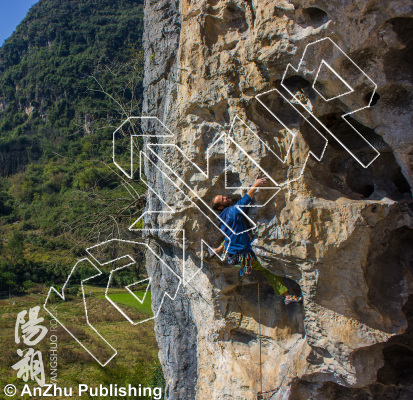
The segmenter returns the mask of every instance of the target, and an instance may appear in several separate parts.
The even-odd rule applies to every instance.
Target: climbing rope
[[[271,395],[276,392],[281,388],[277,387],[273,389],[267,391],[263,391],[262,369],[262,345],[261,324],[261,306],[260,287],[260,283],[258,280],[258,308],[259,336],[259,352],[260,374],[260,390],[257,394],[257,400],[264,400],[264,396],[267,395]],[[285,375],[284,376],[281,384],[281,386],[284,381]],[[287,371],[288,372],[289,371],[289,367]]]
[[[263,389],[262,366],[262,344],[261,321],[261,303],[260,288],[260,284],[259,280],[257,281],[258,287],[258,312],[259,334],[258,333],[259,341],[259,353],[260,375],[260,390],[257,394],[257,400],[264,400],[264,395],[271,395],[276,392],[281,388],[279,387],[264,392]],[[241,255],[238,255],[235,262],[229,264],[240,268],[240,277],[243,277],[244,273],[251,274],[252,262],[253,260],[250,254],[245,254]],[[227,256],[226,248],[224,246],[224,252],[223,259],[226,260]],[[243,299],[243,295],[241,295],[241,299]],[[205,298],[204,300],[210,303]],[[283,379],[284,382],[285,375]]]
[[[261,310],[260,291],[260,284],[258,280],[258,301],[259,321],[259,344],[260,370],[260,392],[261,394],[263,389],[262,378],[262,352],[261,333],[261,315],[260,308]]]

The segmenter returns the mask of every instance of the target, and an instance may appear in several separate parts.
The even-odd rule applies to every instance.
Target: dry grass
[[[41,325],[48,327],[49,331],[45,338],[33,348],[42,352],[46,378],[46,382],[50,383],[50,368],[49,364],[50,336],[54,334],[57,336],[58,378],[58,386],[74,387],[81,383],[97,385],[105,382],[109,379],[116,379],[110,383],[115,384],[118,378],[125,382],[141,382],[144,386],[149,380],[153,364],[157,362],[157,354],[158,350],[155,338],[153,320],[136,326],[129,323],[107,300],[100,298],[105,290],[101,288],[96,288],[92,295],[87,297],[89,318],[100,334],[118,351],[118,355],[103,369],[72,337],[68,332],[59,325],[55,331],[51,332],[50,327],[51,317],[42,307],[46,293],[17,297],[10,300],[0,300],[0,326],[1,332],[0,351],[2,355],[0,362],[0,386],[12,383],[21,389],[24,383],[21,379],[17,379],[15,370],[10,367],[21,359],[17,354],[17,348],[27,348],[23,343],[14,344],[14,331],[17,314],[21,311],[36,306],[41,306],[39,317],[45,318]],[[55,304],[58,318],[64,320],[67,327],[80,341],[90,345],[94,339],[94,331],[85,324],[83,298],[79,296],[67,302]],[[96,342],[93,348],[93,352],[99,359],[107,357],[106,349]],[[136,311],[125,307],[131,313]],[[91,287],[86,290],[92,291]]]

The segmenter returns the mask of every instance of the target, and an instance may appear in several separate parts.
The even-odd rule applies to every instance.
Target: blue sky
[[[12,34],[16,28],[19,23],[23,20],[31,6],[38,2],[38,0],[0,0],[0,46],[3,45],[5,39],[9,38]]]

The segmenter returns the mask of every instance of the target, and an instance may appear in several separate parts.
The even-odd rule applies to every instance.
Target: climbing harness
[[[233,265],[238,268],[240,268],[240,276],[242,277],[244,273],[247,274],[251,274],[253,257],[254,257],[252,252],[245,253],[241,254],[231,254],[227,253],[225,248],[224,258],[229,265]]]

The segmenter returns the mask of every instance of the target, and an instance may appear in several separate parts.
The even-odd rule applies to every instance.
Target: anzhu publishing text
[[[82,397],[83,395],[92,397],[123,396],[134,397],[136,398],[149,396],[155,400],[160,400],[162,397],[162,390],[159,386],[154,388],[128,385],[129,386],[119,386],[116,384],[112,384],[105,386],[101,384],[98,386],[90,386],[86,384],[79,384],[77,388],[77,393],[74,394],[74,391],[72,387],[60,387],[56,385],[47,384],[42,387],[36,387],[32,388],[27,384],[25,384],[22,390],[21,395],[48,397],[54,397],[61,396],[70,397],[75,395]]]

